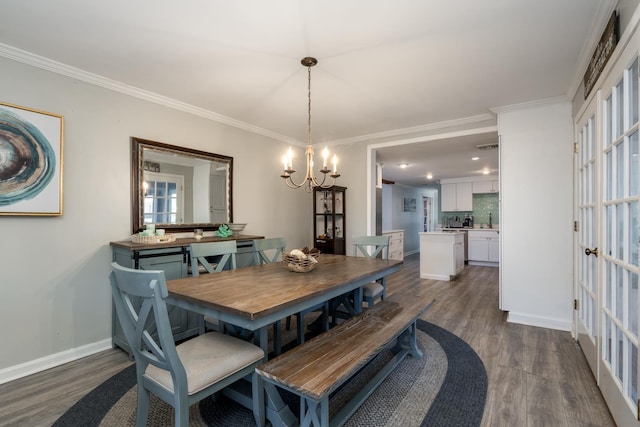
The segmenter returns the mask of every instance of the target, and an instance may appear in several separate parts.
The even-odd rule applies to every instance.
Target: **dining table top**
[[[235,324],[241,323],[245,326],[255,322],[277,319],[286,314],[292,314],[304,307],[333,298],[397,271],[403,265],[401,260],[386,260],[340,255],[322,254],[319,258],[319,264],[314,270],[304,273],[292,272],[281,262],[265,264],[191,277],[169,280],[167,284],[169,295],[169,302],[221,317],[237,319]]]

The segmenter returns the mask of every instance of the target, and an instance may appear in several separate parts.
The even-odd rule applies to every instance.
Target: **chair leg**
[[[253,411],[255,420],[258,427],[263,427],[265,424],[265,392],[262,377],[254,371],[252,374],[252,381]]]
[[[303,344],[305,340],[304,321],[304,314],[302,313],[298,313],[297,316],[297,343],[298,345]]]
[[[137,399],[136,422],[136,427],[146,427],[148,414],[150,392],[142,386],[141,382],[139,380],[137,390]]]
[[[324,303],[324,305],[322,313],[322,321],[323,331],[325,331],[325,332],[329,330],[329,303],[328,301]]]
[[[175,427],[189,427],[189,409],[188,398],[185,396],[174,396],[174,400],[175,404],[174,408],[175,420]]]
[[[200,316],[198,322],[199,335],[201,335],[205,333],[206,331],[206,323],[204,319],[204,315],[202,316]]]
[[[273,334],[274,350],[274,354],[277,355],[281,354],[281,335],[282,337],[281,328],[281,321],[278,321],[273,324]]]
[[[291,328],[291,316],[287,316],[286,321],[286,330],[290,330]]]

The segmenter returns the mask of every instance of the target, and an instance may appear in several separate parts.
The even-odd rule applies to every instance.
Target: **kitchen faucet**
[[[492,226],[492,214],[490,211],[489,216],[489,221],[488,228],[490,228],[491,230]]]

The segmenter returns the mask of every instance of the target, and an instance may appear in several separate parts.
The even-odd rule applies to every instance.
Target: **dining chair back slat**
[[[286,245],[286,240],[283,238],[267,238],[263,239],[257,239],[253,241],[254,253],[254,261],[255,265],[259,265],[267,263],[271,263],[279,261],[282,257],[282,253],[285,249]]]
[[[354,256],[361,256],[371,258],[381,257],[383,259],[388,259],[389,236],[362,236],[360,237],[354,237],[352,241],[354,249]]]
[[[227,269],[236,269],[236,259],[237,249],[236,240],[231,241],[192,243],[190,246],[190,251],[191,271],[193,276],[198,276],[200,273],[200,267],[203,267],[205,273],[215,273]],[[220,257],[215,263],[210,260],[214,257]]]

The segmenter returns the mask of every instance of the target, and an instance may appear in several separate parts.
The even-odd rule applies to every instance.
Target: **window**
[[[144,174],[144,224],[174,224],[183,222],[183,210],[182,206],[183,202],[183,177],[175,175],[163,174],[148,172]]]

